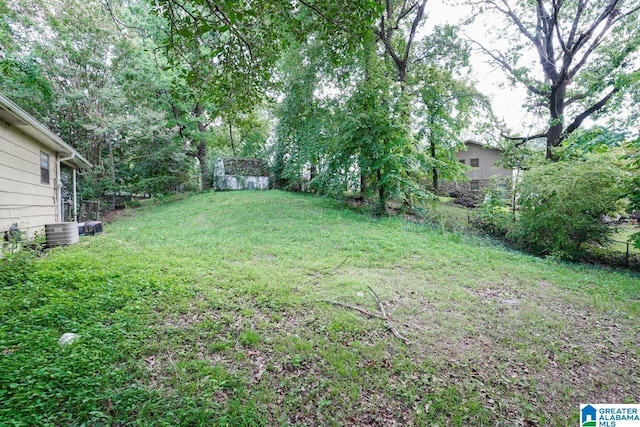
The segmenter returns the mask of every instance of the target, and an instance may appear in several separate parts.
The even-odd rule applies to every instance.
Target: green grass
[[[103,235],[85,238],[74,246],[52,250],[32,264],[18,257],[1,266],[0,288],[0,425],[160,425],[164,426],[223,425],[518,425],[576,425],[580,403],[640,402],[640,277],[629,273],[565,264],[524,255],[484,240],[394,218],[374,219],[327,199],[276,192],[203,193],[174,203],[140,209],[134,215],[105,226]],[[378,294],[397,331],[411,341],[410,346],[393,337],[383,321],[327,301],[332,301],[380,313],[370,287]],[[64,332],[76,332],[80,339],[62,348],[56,342]]]
[[[636,233],[640,232],[640,228],[638,226],[628,225],[629,224],[620,226],[617,232],[611,236],[612,242],[609,243],[608,248],[621,252],[626,253],[627,249],[627,242],[630,236]],[[631,242],[628,247],[630,253],[635,253],[640,254],[640,248],[636,248]]]

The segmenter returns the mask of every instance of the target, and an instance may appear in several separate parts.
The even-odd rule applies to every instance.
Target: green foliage
[[[563,142],[562,146],[554,150],[554,155],[560,160],[583,159],[591,153],[600,154],[604,154],[612,150],[622,147],[625,141],[629,136],[629,132],[607,127],[596,126],[586,129],[579,129],[574,132]]]
[[[626,145],[627,151],[628,168],[631,173],[631,177],[627,190],[630,203],[630,209],[640,211],[640,135],[635,135],[635,137]],[[630,241],[633,242],[636,248],[640,248],[640,231],[630,237]]]
[[[417,157],[422,162],[421,169],[430,171],[429,176],[433,189],[437,190],[439,180],[456,181],[466,178],[466,169],[454,154],[465,146],[461,135],[471,127],[479,127],[491,116],[489,102],[469,81],[469,45],[458,38],[456,29],[450,26],[438,27],[420,42],[414,54],[416,61],[412,69],[408,82],[411,91],[416,94],[412,115],[418,128],[416,139],[425,155]]]
[[[24,250],[6,255],[2,254],[3,258],[0,258],[0,286],[7,290],[24,282],[32,275],[35,269],[33,262],[34,254],[28,250]]]
[[[455,157],[455,150],[461,146],[460,135],[470,122],[475,108],[483,103],[483,98],[471,87],[453,76],[460,71],[458,64],[465,65],[467,49],[463,46],[457,47],[452,29],[448,26],[432,37],[434,44],[422,43],[415,56],[419,58],[405,82],[397,82],[397,70],[379,54],[373,39],[364,39],[360,53],[341,68],[327,68],[322,47],[312,42],[292,47],[282,64],[285,75],[285,96],[278,113],[277,142],[274,153],[277,184],[282,188],[297,188],[304,169],[318,172],[310,185],[323,193],[340,195],[347,191],[359,191],[365,196],[378,198],[378,211],[386,213],[386,199],[396,196],[412,207],[432,197],[425,184],[429,171],[437,168],[445,179],[463,176],[464,169]],[[333,75],[336,82],[327,91],[339,91],[338,95],[317,95],[325,90],[326,83]],[[408,124],[414,118],[418,119],[418,133]],[[439,41],[451,44],[447,49],[435,49]],[[429,144],[438,146],[435,156],[429,148]]]
[[[338,131],[339,136],[336,147],[341,151],[336,152],[334,158],[342,161],[336,166],[345,169],[349,168],[348,160],[358,159],[358,167],[361,175],[365,176],[372,189],[378,193],[380,213],[386,214],[386,201],[389,197],[412,194],[411,173],[418,165],[406,121],[408,114],[407,101],[399,85],[395,85],[385,72],[384,65],[377,57],[370,55],[365,62],[365,78],[358,82],[352,95],[346,102],[341,125]]]
[[[53,90],[52,85],[43,72],[43,66],[38,63],[38,59],[32,55],[28,56],[24,56],[16,54],[12,54],[5,57],[0,56],[0,77],[1,85],[0,90],[3,94],[11,99],[31,114],[40,117],[46,117],[51,111],[53,100]]]
[[[473,221],[474,225],[490,235],[501,238],[505,238],[513,229],[515,222],[514,215],[507,205],[506,194],[499,189],[496,182],[491,182],[485,189],[483,201],[480,205],[474,212]]]
[[[278,121],[275,132],[277,140],[274,150],[274,171],[277,188],[294,188],[299,185],[302,172],[307,164],[319,165],[325,152],[335,134],[331,124],[332,114],[328,107],[313,96],[318,84],[316,69],[320,60],[319,54],[313,44],[307,45],[294,44],[285,54],[282,61],[284,93],[285,97],[276,110]]]
[[[506,169],[516,170],[519,171],[526,170],[536,165],[544,162],[544,152],[533,148],[527,144],[517,144],[513,141],[503,140],[500,146],[501,154],[500,152],[499,164]]]
[[[602,216],[616,211],[623,196],[624,176],[619,169],[607,162],[605,158],[598,157],[585,161],[565,161],[537,166],[526,172],[520,190],[520,214],[518,224],[511,237],[533,252],[565,258],[574,258],[584,251],[586,245],[592,243],[604,243],[612,230],[602,221]]]

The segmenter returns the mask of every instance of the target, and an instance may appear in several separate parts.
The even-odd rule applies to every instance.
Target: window
[[[40,167],[41,179],[41,183],[45,184],[49,184],[50,182],[49,155],[41,151],[40,156]]]
[[[477,158],[473,159],[470,159],[470,166],[473,167],[479,167],[479,159]]]
[[[465,164],[465,159],[460,159],[460,161],[459,159],[460,163]]]
[[[477,180],[474,180],[470,181],[470,190],[473,191],[478,191],[480,188],[480,182]]]

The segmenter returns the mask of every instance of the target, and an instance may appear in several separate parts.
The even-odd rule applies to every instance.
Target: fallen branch
[[[407,345],[410,345],[410,340],[399,333],[392,324],[384,308],[383,304],[375,291],[369,285],[368,288],[374,296],[379,306],[381,312],[385,321],[387,328],[391,331],[394,336],[402,341]]]
[[[336,301],[328,300],[320,300],[323,302],[345,308],[351,309],[371,318],[377,318],[385,321],[385,324],[387,328],[394,336],[402,341],[407,345],[411,344],[410,340],[399,333],[395,327],[391,324],[391,320],[388,315],[384,307],[384,306],[376,292],[369,286],[368,287],[373,295],[377,302],[381,313],[381,315],[371,312],[357,306],[354,306]]]
[[[316,276],[312,278],[310,278],[301,283],[300,286],[305,285],[312,282],[318,278],[319,276],[326,275],[332,275],[340,268],[346,263],[349,258],[348,255],[342,262],[335,267],[330,270],[328,269],[324,269],[319,271],[315,271],[313,274],[317,275]]]
[[[369,317],[382,319],[383,320],[387,320],[386,318],[382,316],[368,311],[359,307],[346,304],[336,301],[326,300],[322,300],[322,302],[323,302],[350,309],[356,311]]]
[[[339,265],[335,267],[330,271],[331,273],[337,270],[343,265],[345,264],[349,257],[347,256]]]

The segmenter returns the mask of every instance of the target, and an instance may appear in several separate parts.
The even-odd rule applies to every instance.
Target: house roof
[[[67,157],[74,157],[64,162],[75,165],[78,168],[90,168],[93,166],[81,154],[72,147],[66,143],[49,129],[26,112],[4,95],[0,94],[0,119],[19,129],[26,134],[32,137],[48,148]]]
[[[497,151],[502,152],[502,150],[496,147],[494,147],[478,142],[471,140],[467,140],[466,139],[465,144],[469,144],[478,146],[484,149],[494,150]]]

